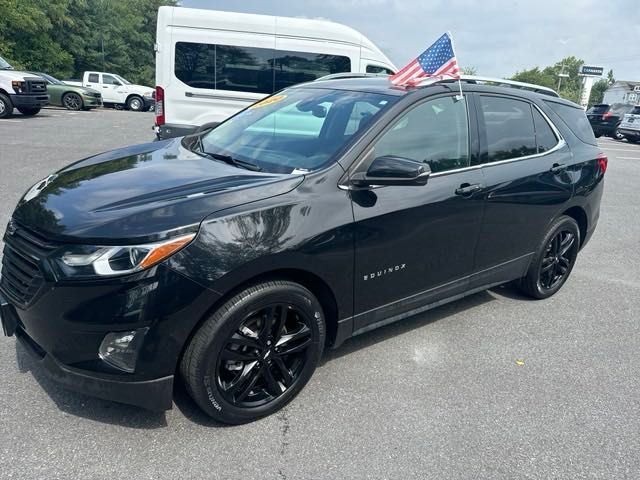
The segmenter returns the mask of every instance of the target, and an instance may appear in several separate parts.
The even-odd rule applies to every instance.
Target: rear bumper
[[[634,130],[626,128],[619,128],[618,130],[623,136],[631,138],[636,138],[634,139],[640,138],[640,130]]]
[[[153,128],[159,140],[163,140],[173,138],[185,136],[195,132],[198,126],[194,125],[174,124],[167,124],[159,126],[155,125]]]
[[[9,96],[14,107],[18,108],[25,107],[41,107],[45,106],[49,104],[49,94],[10,94]]]

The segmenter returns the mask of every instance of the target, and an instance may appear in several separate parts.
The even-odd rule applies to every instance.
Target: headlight
[[[153,98],[154,92],[147,92],[142,95],[146,98],[150,98],[149,99]]]
[[[21,93],[25,88],[26,83],[23,81],[14,81],[16,80],[12,81],[12,86],[13,90],[17,93]]]
[[[187,235],[161,242],[140,245],[126,246],[72,246],[62,249],[54,260],[60,272],[66,277],[93,277],[98,276],[107,277],[134,273],[151,267],[172,255],[192,241],[196,233]]]

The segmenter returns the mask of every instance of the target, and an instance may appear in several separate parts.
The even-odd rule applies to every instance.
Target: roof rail
[[[498,86],[503,86],[527,90],[556,97],[559,97],[558,93],[554,90],[550,88],[538,85],[510,80],[497,78],[476,76],[462,75],[460,81],[473,84],[494,84]],[[449,78],[427,77],[416,86],[423,86],[446,82],[455,82],[456,80]]]
[[[378,77],[388,77],[388,74],[380,73],[369,73],[347,72],[340,73],[336,73],[323,76],[316,79],[313,81],[321,81],[339,79],[357,78]]]

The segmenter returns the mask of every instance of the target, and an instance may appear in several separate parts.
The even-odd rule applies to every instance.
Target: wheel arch
[[[338,331],[338,306],[336,296],[326,281],[314,273],[300,268],[283,268],[264,272],[243,280],[224,292],[212,304],[195,324],[183,344],[176,365],[178,369],[185,351],[194,335],[207,318],[228,300],[241,291],[255,284],[276,280],[286,280],[297,283],[311,291],[318,300],[323,309],[326,325],[326,335],[325,346],[330,346],[334,344]]]
[[[581,245],[581,247],[584,243],[588,229],[588,219],[587,215],[585,211],[582,207],[578,206],[574,206],[561,213],[574,219],[577,223],[579,228]]]
[[[130,93],[126,98],[124,103],[126,104],[124,105],[128,104],[128,103],[132,97],[137,97],[139,98],[144,102],[143,96],[137,93]]]

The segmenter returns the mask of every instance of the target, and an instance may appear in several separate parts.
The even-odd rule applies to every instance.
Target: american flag
[[[452,38],[449,33],[445,33],[432,45],[420,55],[397,73],[389,77],[391,82],[395,85],[409,85],[417,83],[421,78],[438,76],[456,79],[460,78],[460,71],[454,51],[453,46]]]

